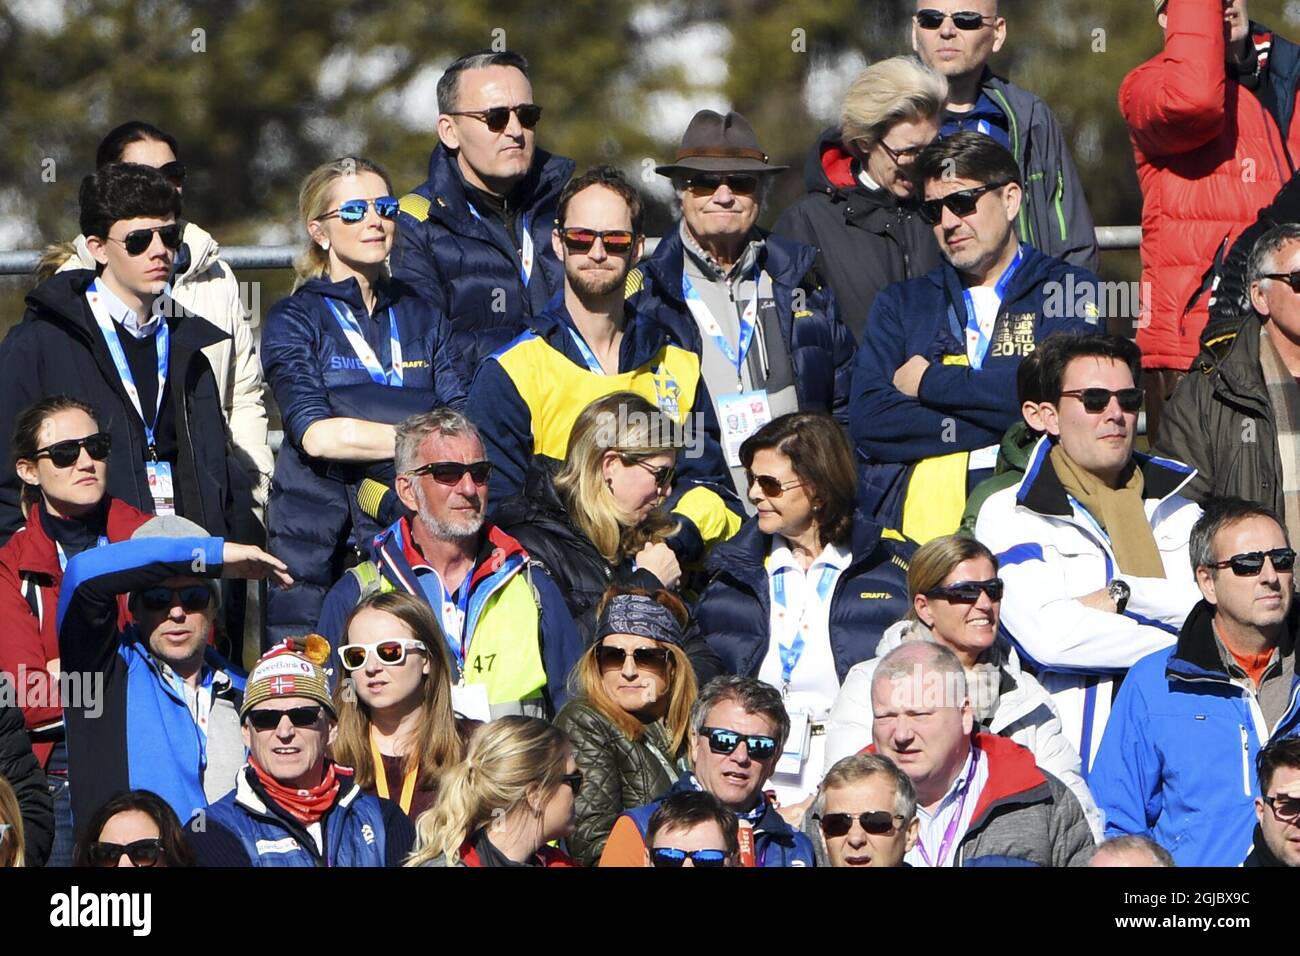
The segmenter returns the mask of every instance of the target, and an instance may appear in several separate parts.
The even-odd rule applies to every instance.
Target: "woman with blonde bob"
[[[296,265],[298,279],[293,293],[270,308],[262,340],[263,366],[282,416],[286,442],[277,459],[270,497],[269,546],[289,564],[299,585],[290,591],[273,591],[268,600],[269,641],[315,629],[326,591],[343,571],[348,542],[360,546],[381,529],[381,524],[361,511],[356,492],[367,477],[388,485],[393,481],[394,424],[409,415],[443,405],[459,408],[464,404],[467,375],[445,317],[388,272],[388,257],[395,239],[398,205],[388,176],[380,166],[360,157],[344,157],[319,166],[304,179],[299,198],[300,215],[309,240]]]
[[[877,647],[875,658],[856,665],[848,673],[832,709],[827,728],[827,762],[858,752],[872,743],[871,681],[880,659],[907,640],[929,640],[945,646],[958,657],[966,671],[970,699],[978,729],[1010,738],[1033,753],[1038,765],[1060,779],[1076,795],[1095,835],[1101,834],[1101,816],[1082,776],[1079,754],[1063,733],[1059,715],[1050,696],[1032,675],[1022,669],[1016,649],[998,632],[1003,586],[996,557],[977,539],[962,534],[935,538],[915,551],[908,572],[909,611],[906,618],[888,628]]]
[[[679,599],[667,591],[615,586],[606,592],[599,606],[596,638],[573,671],[574,695],[557,716],[556,725],[567,733],[576,749],[578,765],[588,782],[577,801],[577,825],[568,847],[580,863],[590,866],[598,861],[613,825],[623,811],[649,803],[667,791],[688,766],[686,758],[690,712],[697,695],[697,683],[682,641],[689,615]]]
[[[672,488],[680,429],[647,400],[631,392],[617,392],[593,401],[579,414],[571,434],[566,457],[556,476],[540,459],[530,473],[524,493],[506,500],[496,512],[496,523],[525,547],[531,558],[555,580],[588,644],[594,637],[599,598],[610,584],[632,585],[650,590],[677,588],[682,569],[667,542],[676,528],[663,503]]]
[[[947,80],[913,57],[899,56],[874,63],[856,76],[844,98],[839,127],[824,131],[805,166],[807,194],[782,214],[773,231],[821,249],[824,274],[835,293],[841,316],[859,343],[875,296],[889,284],[925,274],[939,265],[939,251],[932,229],[919,219],[915,205],[921,185],[911,178],[912,164],[920,150],[938,137],[948,90]]]
[[[538,718],[510,715],[480,726],[471,737],[465,761],[446,772],[435,804],[416,821],[417,845],[407,865],[489,867],[518,866],[571,867],[578,865],[565,853],[546,845],[573,832],[575,803],[583,782],[583,774],[578,771],[570,741],[560,729]]]
[[[359,601],[344,625],[345,642],[337,649],[346,678],[338,684],[334,696],[339,725],[331,754],[338,763],[355,768],[355,781],[362,790],[395,801],[413,820],[432,805],[443,772],[464,758],[462,731],[452,707],[451,667],[443,635],[426,602],[404,592],[375,592]]]

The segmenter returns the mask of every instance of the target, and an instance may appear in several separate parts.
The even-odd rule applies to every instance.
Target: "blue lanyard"
[[[60,566],[61,572],[65,572],[67,567],[68,559],[62,545],[55,541],[58,561]],[[96,548],[105,546],[110,543],[107,535],[100,535],[94,547]]]
[[[568,326],[568,331],[576,344],[583,359],[589,370],[596,374],[605,375],[604,369],[592,350],[575,328]]]
[[[468,609],[472,580],[475,568],[471,566],[455,595],[460,619],[459,629],[454,633],[444,613],[447,594],[440,577],[436,571],[419,576],[420,583],[431,603],[436,610],[450,651],[457,665],[458,673],[463,673],[466,650],[465,635],[468,631]]]
[[[970,365],[978,371],[981,367],[991,341],[980,327],[970,290],[964,287],[963,296],[967,316],[966,329],[968,334],[973,333],[976,338],[975,353]],[[1015,256],[995,285],[994,291],[999,303],[999,307],[1012,278],[1023,258],[1023,246],[1019,246]]]
[[[161,320],[154,334],[157,356],[158,382],[156,407],[151,420],[145,416],[137,387],[111,318],[102,300],[97,279],[87,290],[94,317],[108,348],[123,387],[140,417],[144,427],[148,454],[151,460],[157,461],[157,451],[156,430],[163,401],[163,395],[168,376],[170,330],[165,318]]]
[[[521,232],[521,242],[520,255],[521,265],[520,270],[522,282],[525,287],[529,285],[533,263],[534,246],[530,231],[530,217],[527,213],[520,218]],[[482,221],[482,216],[473,205],[467,201],[467,207],[476,220]]]
[[[783,691],[788,690],[792,677],[793,671],[803,654],[806,644],[800,632],[802,621],[790,621],[795,637],[789,646],[783,645],[778,637],[778,648],[782,669]],[[823,568],[816,587],[817,600],[825,602],[835,580],[838,568],[828,565]],[[772,579],[773,599],[780,607],[787,608],[784,574],[791,569],[777,569]],[[808,602],[805,602],[801,618],[807,614]]]
[[[377,384],[401,388],[403,384],[403,373],[402,350],[394,308],[388,309],[391,361],[391,370],[386,374],[373,348],[366,340],[350,309],[341,309],[333,300],[326,298],[326,303],[334,315],[343,333],[372,379]]]
[[[693,285],[688,275],[683,271],[682,290],[686,303],[706,334],[711,338],[724,355],[735,367],[739,377],[754,334],[759,296],[760,268],[755,260],[752,277],[754,292],[752,299],[739,318],[738,348],[733,348],[716,320]]]

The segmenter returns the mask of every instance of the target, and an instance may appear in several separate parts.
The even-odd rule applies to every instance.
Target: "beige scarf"
[[[1051,449],[1050,460],[1063,488],[1086,509],[1108,535],[1120,573],[1139,577],[1164,578],[1165,572],[1143,504],[1144,477],[1132,460],[1121,478],[1120,488],[1113,489],[1074,462],[1058,443]]]

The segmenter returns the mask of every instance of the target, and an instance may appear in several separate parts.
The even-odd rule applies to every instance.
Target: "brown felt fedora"
[[[786,170],[788,166],[770,164],[768,154],[761,149],[751,125],[740,113],[729,112],[724,115],[711,110],[698,111],[688,125],[673,163],[657,166],[656,173],[669,176],[679,172],[725,172],[774,173]]]

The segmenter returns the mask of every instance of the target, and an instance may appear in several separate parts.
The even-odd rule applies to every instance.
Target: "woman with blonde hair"
[[[596,638],[573,671],[574,696],[556,716],[556,724],[573,740],[579,766],[588,782],[577,801],[577,825],[568,847],[581,864],[594,866],[614,825],[621,812],[650,802],[667,791],[686,768],[690,712],[697,695],[697,681],[682,642],[689,616],[683,603],[668,591],[615,586],[606,592],[599,606]]]
[[[594,637],[598,599],[611,584],[631,585],[651,590],[678,587],[682,568],[667,541],[675,532],[675,525],[663,503],[672,489],[680,429],[647,400],[631,392],[616,392],[591,402],[578,416],[571,434],[566,457],[557,474],[538,460],[523,494],[508,499],[496,510],[495,523],[523,545],[532,559],[556,581],[588,645]]]
[[[915,205],[919,186],[910,176],[911,165],[921,150],[938,137],[948,90],[947,80],[913,57],[899,56],[874,63],[856,76],[843,100],[840,125],[824,131],[805,165],[807,194],[784,212],[774,227],[774,232],[820,248],[822,271],[835,293],[841,316],[859,343],[875,296],[890,284],[927,273],[939,265],[939,253],[932,229],[918,218]]]
[[[371,593],[357,604],[344,625],[344,643],[337,649],[346,677],[338,683],[334,695],[339,727],[330,752],[337,763],[354,768],[356,784],[363,790],[394,801],[413,820],[432,805],[443,772],[464,758],[463,731],[452,708],[451,666],[443,634],[426,602],[403,591]]]
[[[262,341],[263,364],[282,416],[285,438],[272,483],[268,546],[287,561],[299,585],[290,591],[273,591],[267,603],[270,641],[315,629],[325,593],[342,572],[348,544],[359,545],[381,530],[379,523],[361,511],[355,493],[365,477],[391,484],[396,421],[439,405],[462,407],[468,378],[444,317],[388,271],[388,258],[396,233],[397,202],[384,169],[361,157],[344,157],[319,166],[304,179],[299,198],[300,215],[309,240],[296,265],[298,280],[293,293],[270,308]]]
[[[445,773],[436,803],[417,820],[417,845],[408,866],[458,866],[481,867],[513,866],[576,867],[569,855],[546,845],[573,833],[575,803],[583,783],[569,739],[560,729],[538,718],[510,715],[480,726],[471,737],[465,761]]]

